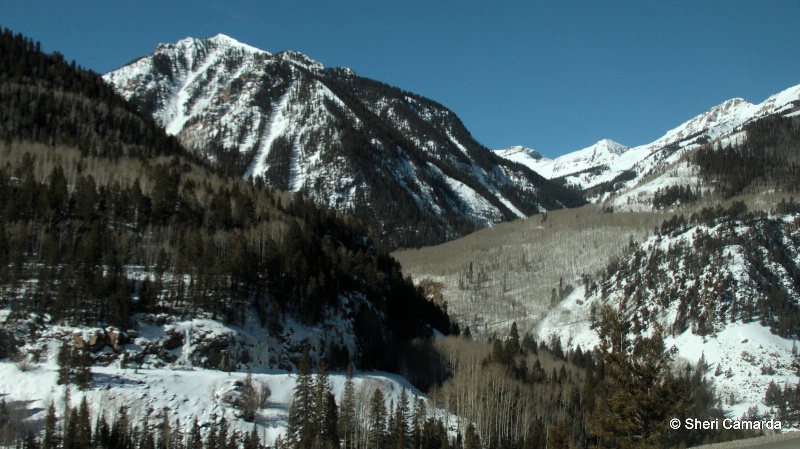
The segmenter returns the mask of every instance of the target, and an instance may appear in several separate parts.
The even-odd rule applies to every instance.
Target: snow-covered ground
[[[573,282],[579,286],[537,324],[538,338],[548,338],[553,334],[570,347],[580,345],[583,350],[597,346],[598,338],[590,325],[591,305],[608,304],[615,308],[622,296],[622,291],[638,279],[642,285],[636,285],[630,294],[650,298],[642,308],[652,313],[664,329],[671,330],[678,314],[678,299],[670,297],[668,305],[661,304],[657,298],[662,292],[669,292],[676,288],[687,289],[695,284],[701,285],[698,294],[707,294],[706,288],[714,284],[714,279],[730,279],[727,294],[753,301],[762,294],[751,273],[752,263],[742,245],[729,240],[715,257],[717,262],[706,267],[697,275],[683,277],[686,263],[682,251],[690,251],[698,237],[723,235],[727,226],[730,233],[741,236],[757,226],[752,223],[726,222],[712,226],[696,224],[672,235],[652,236],[637,246],[646,254],[644,260],[657,260],[665,277],[659,279],[653,288],[643,286],[642,279],[656,272],[640,264],[626,265],[611,275],[608,297],[604,299],[600,290],[589,294],[577,278]],[[796,352],[800,343],[796,338],[785,338],[771,332],[770,327],[759,322],[728,321],[724,311],[715,315],[713,329],[704,336],[693,334],[691,326],[681,334],[667,335],[665,343],[667,348],[676,347],[676,362],[696,364],[702,356],[711,368],[706,378],[713,382],[722,400],[722,407],[734,417],[739,417],[756,405],[761,413],[769,411],[763,400],[769,383],[774,382],[782,389],[785,384],[795,389],[799,382]],[[776,278],[785,285],[789,301],[797,301],[794,286],[786,284],[787,278],[776,274]],[[795,218],[793,214],[769,219],[785,223],[790,230]],[[776,273],[784,273],[784,269],[769,258],[763,263]],[[797,258],[797,249],[792,250],[792,244],[785,238],[788,250]],[[668,258],[660,257],[671,252],[675,253]],[[677,278],[685,279],[678,283]]]
[[[84,392],[71,387],[71,406],[78,406],[85,395],[92,410],[93,423],[101,409],[114,414],[122,405],[126,406],[133,422],[141,423],[148,419],[155,424],[166,410],[173,421],[179,419],[182,426],[190,426],[196,417],[199,424],[210,423],[213,416],[226,418],[233,428],[245,432],[250,432],[254,424],[245,422],[237,417],[237,410],[223,400],[236,389],[236,383],[244,380],[247,373],[239,372],[228,373],[216,370],[196,369],[124,369],[115,364],[106,367],[92,366],[93,378],[91,387]],[[8,401],[16,400],[25,401],[31,413],[29,420],[43,421],[50,401],[54,403],[60,415],[66,386],[57,385],[57,366],[52,360],[33,365],[22,372],[14,362],[0,360],[0,394]],[[253,382],[266,384],[271,392],[268,407],[259,411],[255,423],[263,443],[271,444],[286,431],[288,412],[296,382],[296,375],[281,371],[253,372]],[[380,372],[367,372],[354,374],[355,389],[371,392],[378,388],[385,394],[387,406],[392,401],[398,403],[402,390],[406,389],[410,399],[423,395],[399,375]],[[333,392],[340,403],[346,380],[344,373],[331,373],[330,380]]]
[[[665,343],[667,348],[675,347],[677,351],[675,358],[676,362],[696,364],[702,356],[711,368],[706,378],[712,381],[723,402],[723,409],[733,417],[738,418],[747,412],[750,407],[757,405],[761,414],[769,409],[763,404],[765,393],[770,382],[774,382],[782,389],[785,383],[792,387],[797,386],[799,379],[791,365],[794,359],[792,351],[797,342],[783,338],[770,332],[769,328],[757,322],[745,323],[731,323],[713,336],[698,336],[688,330],[681,334],[667,337]],[[569,343],[572,347],[579,345],[584,350],[595,347],[599,343],[597,335],[590,327],[588,302],[584,302],[584,288],[579,287],[539,324],[537,331],[541,339],[555,334],[565,343]],[[761,371],[762,366],[774,368],[774,374],[766,374]]]
[[[273,367],[293,367],[300,350],[307,350],[313,362],[323,357],[326,341],[332,339],[355,351],[355,338],[350,324],[339,317],[329,317],[312,329],[287,318],[283,324],[283,333],[277,334],[260,326],[252,316],[241,326],[226,325],[209,318],[180,319],[167,315],[136,315],[134,329],[123,333],[114,328],[69,327],[50,323],[49,317],[32,314],[25,318],[17,317],[10,323],[10,309],[0,309],[0,328],[10,332],[22,345],[15,360],[0,359],[0,397],[8,401],[23,401],[31,414],[28,420],[41,426],[49,403],[54,402],[60,415],[66,386],[57,385],[57,355],[63,344],[91,348],[93,361],[91,387],[84,392],[71,387],[71,406],[78,406],[85,395],[92,409],[93,421],[101,410],[113,414],[124,404],[135,423],[158,423],[166,410],[174,424],[177,418],[183,427],[190,426],[196,417],[201,426],[223,416],[236,429],[250,433],[254,424],[241,420],[230,400],[238,394],[250,366],[255,386],[266,385],[271,392],[268,406],[257,413],[256,424],[263,443],[269,444],[286,431],[288,414],[297,376],[288,370]],[[357,394],[365,405],[376,388],[382,389],[387,405],[398,402],[404,388],[411,399],[425,396],[402,376],[385,372],[356,372],[353,376]],[[338,403],[340,404],[347,376],[341,372],[332,372],[329,380]],[[232,372],[205,368],[231,366]],[[429,411],[444,417],[444,413],[429,406]],[[352,302],[358,298],[342,296],[342,301]]]

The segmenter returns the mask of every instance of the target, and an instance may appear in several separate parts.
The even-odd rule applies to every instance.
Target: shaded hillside
[[[719,145],[702,147],[693,156],[693,161],[699,166],[704,179],[712,184],[725,198],[746,192],[747,188],[762,190],[776,187],[782,190],[793,192],[800,191],[800,117],[790,117],[770,116],[744,126],[744,143],[731,145],[730,141],[724,148]]]
[[[61,56],[42,54],[34,42],[5,30],[0,46],[2,129],[5,136],[0,177],[0,308],[11,310],[11,317],[24,320],[28,313],[48,314],[52,323],[101,327],[112,325],[124,331],[137,324],[137,314],[166,314],[184,318],[208,317],[239,325],[254,321],[287,343],[302,344],[302,338],[291,337],[291,323],[348,329],[353,337],[330,330],[315,342],[316,355],[342,368],[349,358],[364,367],[400,368],[396,356],[391,356],[393,345],[432,333],[433,327],[447,333],[449,323],[443,311],[424,299],[402,275],[399,264],[369,241],[365,225],[322,209],[300,196],[282,196],[258,181],[250,183],[220,175],[196,163],[176,141],[139,114],[95,75],[66,63]],[[266,363],[290,367],[296,354],[287,350]]]

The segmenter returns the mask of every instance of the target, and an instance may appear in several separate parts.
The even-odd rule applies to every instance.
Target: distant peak
[[[512,155],[520,153],[524,154],[533,159],[538,161],[546,158],[542,154],[535,150],[521,145],[514,146],[504,149],[495,151],[503,157],[508,157]]]
[[[221,33],[205,40],[213,42],[221,46],[234,47],[240,48],[247,51],[255,53],[267,53],[262,50],[243,43],[229,36]]]
[[[593,146],[601,148],[605,148],[611,153],[617,154],[621,154],[627,151],[630,148],[626,146],[609,139],[603,139],[599,141]]]
[[[743,98],[734,98],[725,101],[713,108],[709,111],[710,113],[722,111],[728,111],[738,107],[744,105],[750,106],[751,104]]]

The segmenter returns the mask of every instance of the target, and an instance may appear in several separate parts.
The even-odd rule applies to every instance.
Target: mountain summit
[[[207,39],[185,39],[174,44],[159,44],[155,53],[105,75],[104,79],[192,150],[226,172],[247,178],[261,178],[273,186],[314,198],[317,203],[359,216],[390,246],[413,246],[444,241],[489,225],[547,210],[580,205],[585,202],[577,194],[547,180],[522,165],[502,159],[477,142],[454,113],[434,101],[373,80],[366,79],[345,68],[326,68],[301,53],[286,51],[273,55],[221,35]]]

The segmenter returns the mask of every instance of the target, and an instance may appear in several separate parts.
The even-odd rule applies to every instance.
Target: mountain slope
[[[800,326],[800,234],[800,207],[786,198],[798,195],[800,172],[797,168],[800,140],[800,118],[789,102],[788,114],[770,115],[724,131],[715,142],[703,145],[690,143],[679,161],[668,161],[667,169],[659,167],[635,187],[610,200],[615,213],[599,205],[547,215],[547,220],[534,220],[491,228],[491,232],[509,231],[492,244],[487,230],[427,251],[405,251],[396,255],[417,280],[428,279],[455,318],[479,335],[495,332],[513,321],[536,330],[538,339],[562,342],[585,349],[597,345],[596,318],[603,306],[619,307],[624,304],[626,321],[648,331],[658,324],[668,332],[667,347],[673,346],[679,363],[705,363],[710,368],[705,380],[717,384],[726,409],[736,417],[743,415],[781,419],[785,426],[800,423],[794,387],[800,378],[800,363],[795,345]],[[640,212],[620,212],[617,201],[633,192],[644,201]],[[536,289],[521,290],[519,279],[539,279]],[[670,215],[660,211],[674,208],[685,215]],[[448,254],[448,261],[436,260],[437,254]],[[715,203],[725,199],[724,208]],[[556,239],[555,249],[547,244]]]
[[[657,233],[640,243],[631,243],[620,257],[614,259],[595,277],[589,277],[564,301],[547,313],[538,326],[539,336],[553,335],[586,348],[597,344],[593,325],[597,311],[604,304],[627,304],[626,312],[633,323],[638,318],[662,326],[670,335],[668,342],[685,361],[696,362],[702,355],[713,371],[708,377],[717,383],[727,407],[740,416],[751,406],[759,406],[762,412],[770,407],[765,402],[765,393],[770,382],[793,386],[799,382],[800,361],[794,348],[800,325],[800,231],[800,207],[795,203],[782,202],[769,214],[762,212],[749,213],[741,202],[727,208],[706,209],[686,219],[682,216],[664,222]],[[797,423],[798,417],[787,417],[780,418]]]
[[[351,217],[340,217],[299,196],[294,198],[261,185],[223,175],[202,163],[113,90],[98,75],[66,63],[60,55],[46,55],[30,40],[6,30],[0,36],[0,132],[5,137],[0,158],[0,413],[0,446],[12,447],[27,438],[25,447],[88,447],[91,440],[110,448],[107,420],[123,419],[112,433],[133,433],[154,447],[150,423],[175,434],[175,445],[160,441],[159,446],[184,447],[179,434],[195,432],[210,440],[218,427],[230,432],[225,445],[241,447],[240,429],[258,429],[251,435],[268,445],[286,432],[291,392],[299,376],[291,374],[307,352],[309,364],[341,371],[346,367],[403,370],[416,382],[429,375],[416,358],[435,330],[448,334],[447,314],[425,298],[405,279],[396,261],[370,241],[366,227]],[[356,374],[357,393],[381,391],[398,404],[411,384],[396,374]],[[340,372],[324,387],[343,401],[346,379]],[[84,436],[94,431],[96,438],[77,443],[76,414],[86,421]],[[242,406],[248,395],[259,403],[245,416]],[[245,371],[254,370],[256,386],[247,387]],[[78,414],[76,402],[82,398],[92,403]],[[57,442],[47,424],[58,420]],[[442,319],[438,324],[423,317],[430,312]],[[185,447],[204,447],[190,437]]]
[[[302,192],[320,204],[360,216],[389,246],[413,246],[447,240],[486,226],[552,209],[577,206],[584,203],[580,196],[546,180],[524,166],[504,160],[477,143],[456,116],[438,103],[384,84],[356,76],[350,69],[329,69],[297,52],[282,52],[274,55],[245,45],[223,35],[208,39],[186,39],[174,44],[159,45],[154,53],[106,75],[104,79],[192,150],[228,172],[249,179],[260,176],[271,185],[290,192]]]
[[[447,333],[447,315],[423,298],[404,277],[397,262],[370,240],[365,225],[349,217],[343,219],[301,197],[292,198],[263,186],[224,176],[196,162],[181,145],[116,94],[98,75],[72,67],[60,58],[42,53],[28,40],[5,31],[0,42],[3,55],[16,55],[23,65],[0,59],[0,129],[6,137],[0,168],[0,308],[5,312],[0,341],[25,341],[30,333],[19,331],[31,319],[37,329],[54,325],[85,326],[122,332],[179,318],[209,318],[242,327],[255,326],[264,338],[226,337],[220,349],[239,346],[235,353],[245,355],[243,341],[260,341],[270,355],[259,362],[266,367],[292,367],[300,347],[343,368],[349,360],[359,367],[388,368],[398,357],[385,355],[386,344],[433,334],[433,327]],[[220,357],[202,362],[193,362],[208,367],[222,367]],[[422,317],[429,311],[443,319],[437,324]],[[1,358],[18,344],[2,345]],[[148,354],[141,346],[134,352],[143,360]],[[153,349],[159,358],[174,359]],[[228,362],[245,363],[237,356]],[[253,350],[244,359],[254,360]]]

